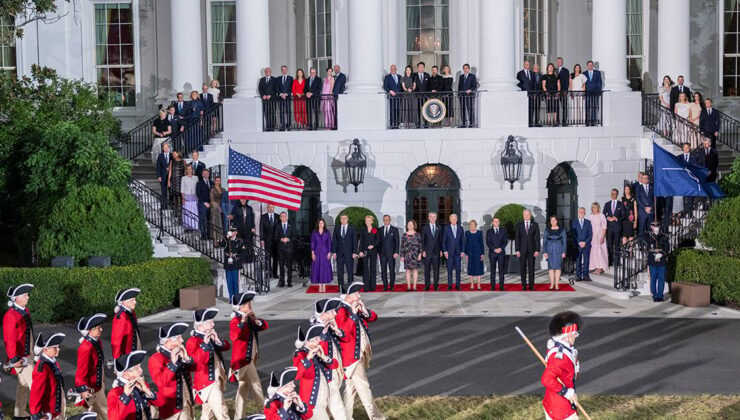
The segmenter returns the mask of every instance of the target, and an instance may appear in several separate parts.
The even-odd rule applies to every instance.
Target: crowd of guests
[[[673,139],[674,143],[689,143],[691,148],[700,147],[704,137],[708,137],[711,141],[712,145],[716,145],[716,140],[720,133],[720,114],[713,109],[711,98],[704,98],[700,92],[692,92],[690,88],[684,85],[684,76],[679,75],[675,84],[670,76],[663,76],[662,84],[657,89],[660,105],[668,111],[661,113],[656,129],[664,137]],[[695,126],[698,130],[690,128]]]

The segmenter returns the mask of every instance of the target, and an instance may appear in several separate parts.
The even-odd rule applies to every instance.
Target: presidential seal
[[[441,121],[445,118],[446,114],[446,107],[444,103],[440,99],[432,98],[427,100],[424,104],[422,108],[422,115],[425,120],[429,123],[437,123]]]

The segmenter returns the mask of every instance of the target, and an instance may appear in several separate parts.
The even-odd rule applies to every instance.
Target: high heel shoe
[[[549,290],[554,290],[554,286],[552,285],[550,285],[549,288]]]

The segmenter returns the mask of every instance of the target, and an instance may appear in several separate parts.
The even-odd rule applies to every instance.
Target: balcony
[[[476,92],[470,94],[455,92],[416,92],[412,93],[402,93],[395,95],[387,94],[387,129],[409,128],[413,129],[426,128],[477,128],[479,120],[478,110],[480,110],[478,96]]]
[[[330,94],[326,95],[317,95],[310,98],[302,97],[289,97],[282,99],[278,97],[268,100],[261,99],[262,109],[262,131],[301,131],[324,130],[337,130],[337,96]]]
[[[556,92],[532,91],[528,93],[529,119],[529,127],[563,127],[568,126],[572,127],[585,126],[602,126],[603,118],[602,93],[580,92]]]

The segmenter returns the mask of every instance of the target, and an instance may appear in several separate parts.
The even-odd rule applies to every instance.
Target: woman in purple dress
[[[310,242],[311,249],[312,263],[310,279],[311,283],[319,285],[319,292],[322,293],[326,292],[326,284],[331,283],[333,279],[331,260],[331,234],[326,227],[323,217],[317,221],[316,231],[312,232]]]

